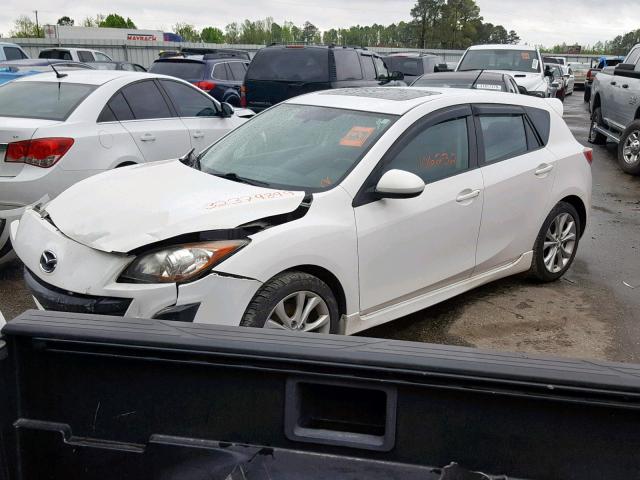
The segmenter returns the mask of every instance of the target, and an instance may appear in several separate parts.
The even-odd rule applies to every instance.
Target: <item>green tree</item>
[[[13,28],[10,32],[10,36],[14,38],[18,38],[41,37],[40,33],[34,21],[32,21],[29,17],[25,15],[20,15],[14,22]]]
[[[200,34],[193,25],[187,23],[183,23],[177,22],[173,27],[173,32],[181,36],[185,42],[201,42]]]
[[[62,26],[73,26],[74,24],[74,20],[67,16],[63,16],[57,20],[57,25]]]
[[[105,17],[102,21],[98,23],[98,27],[109,28],[123,28],[136,29],[137,27],[131,19],[127,17],[126,19],[119,15],[114,13],[111,13]]]
[[[302,41],[306,43],[313,43],[316,38],[318,33],[319,33],[319,29],[309,21],[306,21],[302,29],[301,36]]]
[[[225,38],[226,42],[230,44],[234,44],[239,43],[240,33],[240,25],[236,22],[228,24],[225,28]]]
[[[417,28],[418,36],[418,47],[425,48],[429,42],[435,38],[435,33],[437,25],[441,18],[445,0],[419,0],[412,9],[410,13],[413,18]]]
[[[507,43],[511,44],[515,44],[514,45],[519,43],[521,39],[520,38],[514,30],[510,30],[508,33]]]
[[[105,15],[101,14],[97,14],[95,18],[87,17],[83,20],[82,25],[82,26],[87,27],[99,27],[101,22],[102,23],[105,19]]]
[[[506,29],[502,25],[498,25],[493,28],[490,40],[491,43],[501,44],[505,44],[509,43],[509,35]]]
[[[214,43],[219,44],[224,43],[225,39],[224,33],[219,28],[213,27],[206,27],[201,31],[200,36],[203,42],[210,43]]]

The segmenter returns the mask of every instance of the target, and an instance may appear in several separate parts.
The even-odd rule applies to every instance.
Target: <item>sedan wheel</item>
[[[302,332],[329,333],[337,333],[340,310],[334,292],[324,281],[317,277],[308,273],[299,271],[286,271],[275,276],[263,284],[262,288],[256,293],[247,308],[241,321],[241,326],[276,329]]]
[[[547,231],[543,248],[543,255],[545,267],[550,273],[555,274],[560,272],[565,268],[572,258],[574,250],[576,244],[577,234],[576,224],[573,218],[567,213],[560,213],[551,223]]]
[[[578,247],[580,234],[582,231],[580,218],[575,208],[572,204],[562,201],[554,207],[545,220],[534,243],[532,263],[529,272],[529,276],[536,280],[543,282],[550,282],[559,279],[570,267],[575,257]]]
[[[279,302],[269,315],[265,327],[298,331],[328,333],[330,328],[330,316],[329,309],[325,301],[317,294],[307,291],[300,291],[289,295]]]

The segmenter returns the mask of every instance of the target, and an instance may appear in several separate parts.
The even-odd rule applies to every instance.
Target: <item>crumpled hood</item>
[[[76,184],[61,194],[47,205],[45,209],[56,226],[63,234],[80,243],[104,252],[127,252],[145,245],[183,234],[212,230],[234,228],[245,223],[269,216],[288,213],[295,210],[303,200],[305,192],[277,190],[253,186],[219,178],[188,167],[176,159],[144,165],[139,165],[117,169],[91,177]]]

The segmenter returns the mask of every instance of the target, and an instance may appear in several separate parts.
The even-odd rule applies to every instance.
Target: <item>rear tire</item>
[[[588,102],[590,101],[591,93],[591,89],[585,86],[584,88],[584,92],[583,99],[584,97],[584,102]]]
[[[262,328],[276,328],[293,331],[310,331],[322,333],[338,333],[339,307],[334,294],[327,284],[315,276],[300,271],[288,271],[277,275],[265,283],[255,295],[246,310],[239,326]]]
[[[567,202],[559,202],[552,210],[544,221],[534,244],[532,264],[528,273],[529,277],[540,282],[551,282],[556,280],[566,273],[572,264],[578,248],[581,229],[580,218],[575,208]]]
[[[601,107],[596,107],[593,112],[592,117],[591,125],[588,139],[591,144],[598,145],[605,145],[607,141],[607,137],[601,133],[594,130],[595,125],[603,127],[604,125],[601,111]]]
[[[618,161],[621,168],[624,172],[633,175],[640,175],[640,120],[636,120],[629,125],[623,134],[618,145]]]

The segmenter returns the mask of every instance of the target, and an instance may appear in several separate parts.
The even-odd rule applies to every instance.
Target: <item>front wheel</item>
[[[581,228],[579,215],[576,210],[571,204],[564,202],[559,202],[552,210],[543,224],[533,247],[533,258],[531,267],[529,271],[529,276],[540,282],[550,282],[559,279],[570,267],[575,257],[578,247]]]
[[[624,172],[634,175],[640,175],[640,119],[631,123],[622,136],[618,145],[618,161],[621,168]]]
[[[337,333],[339,310],[335,296],[327,284],[315,276],[300,271],[288,271],[280,274],[267,281],[256,294],[245,311],[240,325],[247,327],[267,328],[322,333]]]

